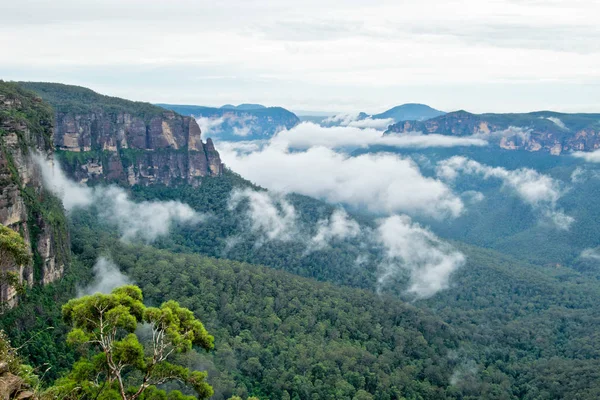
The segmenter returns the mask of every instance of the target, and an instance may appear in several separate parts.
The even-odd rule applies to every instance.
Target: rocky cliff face
[[[600,114],[566,114],[550,112],[538,112],[523,114],[473,114],[463,111],[458,111],[425,121],[405,121],[390,126],[385,133],[397,133],[420,132],[427,134],[433,133],[460,136],[478,135],[493,141],[497,141],[500,147],[507,149],[522,149],[530,151],[545,151],[555,155],[570,151],[592,151],[600,148]]]
[[[219,155],[210,139],[203,143],[199,126],[193,118],[180,115],[153,105],[104,96],[82,87],[45,83],[21,83],[26,87],[36,92],[52,105],[56,112],[55,119],[54,141],[62,162],[71,176],[81,182],[102,180],[103,181],[145,185],[157,183],[168,185],[179,183],[199,184],[203,177],[221,175],[223,168]]]
[[[7,281],[6,276],[15,276],[20,284],[31,286],[35,283],[47,284],[61,277],[69,254],[69,244],[66,223],[61,203],[43,188],[40,170],[32,155],[35,151],[42,156],[51,159],[53,155],[52,132],[52,113],[50,108],[34,95],[26,92],[14,85],[0,81],[0,223],[19,233],[32,257],[30,262],[20,264],[6,254],[0,261],[0,271],[3,278],[0,282],[0,302],[10,306],[15,304],[17,295],[16,284]]]
[[[56,116],[56,126],[54,134],[54,142],[71,174],[79,181],[99,180],[126,182],[131,185],[160,183],[170,185],[179,182],[198,184],[203,177],[221,175],[223,166],[211,140],[203,143],[201,139],[201,131],[195,120],[190,117],[183,117],[172,112],[164,112],[147,120],[125,112],[115,114],[109,113],[100,108],[91,112],[82,114],[58,112]]]

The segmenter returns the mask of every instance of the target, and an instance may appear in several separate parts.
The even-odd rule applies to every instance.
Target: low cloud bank
[[[414,294],[418,298],[427,298],[448,287],[451,275],[456,270],[465,264],[466,260],[464,255],[420,225],[412,222],[408,216],[401,216],[395,215],[381,221],[377,231],[378,239],[385,248],[385,260],[381,267],[380,275],[378,279],[378,290],[380,291],[396,276],[404,270],[410,272],[410,285],[407,292]]]
[[[109,294],[114,288],[133,283],[130,279],[120,271],[119,267],[111,260],[105,257],[99,257],[93,267],[94,279],[90,285],[78,290],[77,297],[98,293]]]
[[[249,153],[239,152],[231,149],[221,148],[221,156],[225,163],[233,170],[241,174],[247,179],[271,190],[285,193],[294,192],[326,200],[332,203],[342,203],[377,213],[392,214],[396,213],[419,214],[436,218],[455,217],[461,214],[464,208],[463,201],[441,180],[423,176],[417,164],[411,159],[388,153],[368,154],[352,157],[334,151],[324,147],[314,147],[302,152],[291,152],[287,148],[274,145],[269,145],[263,149]]]
[[[86,208],[97,204],[101,219],[117,226],[123,240],[140,239],[150,243],[160,236],[168,234],[172,226],[177,223],[198,223],[207,217],[196,212],[189,206],[177,201],[145,201],[137,203],[130,199],[129,195],[124,189],[114,186],[103,186],[89,187],[75,182],[67,178],[57,162],[50,163],[37,155],[36,160],[41,168],[45,186],[62,200],[67,212],[76,208]]]
[[[595,163],[600,163],[600,149],[590,152],[582,152],[578,151],[571,154],[573,157],[580,158],[586,161],[586,162]]]
[[[384,130],[396,121],[392,118],[373,119],[371,116],[366,116],[363,114],[356,113],[354,114],[338,114],[324,119],[322,123],[326,126],[347,126],[359,128],[370,128],[380,130]]]
[[[382,131],[366,126],[360,127],[351,125],[334,127],[325,127],[309,122],[304,122],[291,129],[280,131],[276,136],[272,138],[271,142],[279,146],[297,149],[306,149],[316,146],[324,146],[330,148],[357,147],[365,147],[376,145],[404,148],[454,147],[461,146],[485,146],[489,143],[482,137],[462,137],[434,134],[423,134],[416,132],[408,134],[389,134],[383,135]]]
[[[485,179],[492,178],[500,179],[505,186],[513,190],[522,200],[533,208],[540,211],[547,217],[560,229],[568,229],[575,220],[557,208],[557,203],[564,192],[559,181],[531,169],[525,168],[510,170],[500,167],[491,167],[461,156],[456,156],[438,163],[437,174],[440,178],[449,181],[455,180],[460,174],[479,175]]]

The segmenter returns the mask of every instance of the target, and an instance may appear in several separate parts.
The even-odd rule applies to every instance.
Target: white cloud
[[[403,271],[408,271],[410,275],[410,285],[407,292],[414,294],[418,298],[427,298],[448,287],[451,275],[458,268],[465,264],[465,256],[447,243],[442,241],[432,233],[418,224],[412,222],[409,217],[394,215],[381,221],[377,230],[378,238],[386,252],[386,261],[382,264],[378,282],[378,291],[383,290],[390,280]]]
[[[547,117],[548,121],[549,120],[558,126],[563,129],[568,129],[566,126],[559,118],[555,117]]]
[[[344,203],[354,207],[380,213],[394,213],[398,212],[431,216],[436,218],[455,217],[462,213],[464,206],[460,198],[442,181],[422,175],[417,164],[411,159],[388,153],[368,154],[351,157],[323,147],[314,147],[302,152],[291,152],[286,147],[272,144],[259,151],[248,154],[243,154],[225,149],[220,150],[223,161],[233,170],[241,174],[246,178],[266,188],[280,192],[294,192],[326,200],[332,203]]]
[[[600,163],[600,149],[589,152],[574,152],[573,151],[572,156],[583,159],[587,162],[596,163]]]
[[[200,128],[202,133],[205,137],[209,135],[217,135],[223,131],[221,127],[225,120],[223,117],[215,118],[203,117],[199,117],[195,119]]]
[[[595,0],[553,1],[408,0],[403,2],[377,1],[305,1],[300,9],[291,2],[225,0],[218,3],[178,0],[173,4],[157,0],[90,0],[86,2],[23,0],[16,2],[4,2],[0,22],[0,65],[17,79],[77,80],[79,84],[109,87],[118,94],[150,101],[169,99],[195,104],[228,99],[233,102],[246,101],[259,93],[263,102],[339,110],[366,109],[370,106],[393,105],[408,101],[435,101],[443,109],[471,108],[488,109],[496,107],[529,109],[555,105],[585,106],[596,105],[600,55],[597,49],[600,33],[595,16],[600,14],[600,5]],[[141,69],[151,70],[151,75],[139,80]],[[133,71],[130,76],[123,78],[123,67]],[[483,98],[475,95],[482,90],[488,95]],[[456,9],[466,10],[458,17]],[[564,84],[571,85],[565,93]],[[159,84],[170,78],[169,84]]]
[[[251,230],[263,236],[263,238],[256,244],[260,245],[262,241],[270,240],[289,241],[293,240],[298,234],[297,216],[295,209],[282,195],[249,189],[241,190],[237,189],[231,192],[229,203],[229,208],[232,210],[236,209],[243,201],[248,200],[248,206],[247,214],[250,220]]]
[[[483,193],[476,191],[470,190],[462,193],[461,192],[461,197],[469,204],[475,204],[480,202],[484,200],[485,196],[484,197]]]
[[[438,176],[448,181],[456,179],[460,173],[471,175],[481,175],[484,179],[493,178],[500,179],[506,187],[511,188],[527,204],[540,211],[554,223],[559,229],[568,229],[574,219],[557,209],[557,203],[564,192],[559,181],[531,169],[525,168],[514,170],[510,170],[500,167],[491,167],[461,156],[456,156],[438,163],[437,172]]]
[[[370,128],[363,129],[353,126],[324,127],[308,122],[304,122],[288,130],[281,131],[271,140],[275,145],[300,149],[304,149],[316,146],[323,146],[331,148],[350,147],[366,147],[372,145],[382,145],[401,148],[453,147],[458,146],[487,146],[487,141],[478,137],[461,137],[433,134],[424,135],[416,132],[402,135],[390,134],[383,135],[381,131]]]
[[[317,224],[317,233],[310,239],[309,250],[316,250],[324,248],[333,240],[343,240],[349,238],[357,237],[361,232],[360,225],[355,220],[351,219],[343,209],[336,209],[328,219],[320,220]]]
[[[67,178],[57,162],[50,164],[40,157],[35,157],[42,170],[43,177],[46,187],[61,199],[67,211],[80,207],[84,208],[97,204],[102,219],[117,226],[123,240],[141,239],[150,243],[160,236],[166,235],[174,223],[200,223],[206,216],[197,213],[189,206],[177,201],[146,201],[137,203],[130,199],[129,195],[124,189],[114,186],[101,186],[89,187],[75,182]]]
[[[393,124],[396,121],[392,118],[380,119],[375,119],[368,117],[364,119],[351,122],[348,126],[362,128],[370,128],[378,130],[383,130],[387,129],[389,125]]]
[[[247,188],[232,191],[228,204],[230,210],[240,210],[248,219],[248,224],[245,228],[258,236],[254,245],[259,246],[268,241],[280,241],[284,242],[295,241],[302,244],[306,247],[305,254],[326,248],[334,241],[357,237],[362,233],[359,223],[354,220],[342,209],[336,209],[329,217],[319,220],[314,227],[302,224],[293,205],[289,202],[283,194],[264,191],[258,191]],[[235,246],[241,241],[243,234],[226,239],[225,253]],[[316,230],[315,234],[311,236],[309,232]],[[243,203],[246,209],[239,209]]]
[[[491,139],[502,139],[504,138],[509,139],[518,138],[524,141],[529,141],[532,130],[533,129],[511,126],[510,125],[507,129],[491,132],[487,134],[483,133],[480,133],[474,136],[476,137],[483,138],[490,140]]]
[[[117,226],[121,234],[122,239],[129,240],[140,238],[148,242],[154,241],[157,237],[167,235],[174,223],[198,223],[204,220],[205,216],[198,214],[189,206],[177,201],[145,201],[137,203],[131,200],[128,195],[123,189],[113,186],[94,188],[94,197],[99,204],[106,204],[107,208],[101,207],[100,216]]]
[[[119,267],[111,260],[105,257],[99,257],[93,267],[94,281],[84,288],[78,290],[78,297],[99,293],[108,294],[115,288],[132,283],[130,279],[120,271]]]
[[[359,117],[359,113],[351,113],[347,114],[337,114],[326,118],[321,122],[326,125],[330,124],[344,126],[348,126],[352,122],[356,121]]]
[[[322,125],[327,126],[347,126],[359,128],[369,128],[377,130],[384,130],[391,124],[395,122],[393,118],[378,119],[374,119],[370,116],[362,117],[357,112],[352,114],[339,114],[326,118],[322,121]]]
[[[237,136],[241,136],[243,137],[248,136],[251,132],[252,128],[251,127],[246,125],[247,126],[237,127],[233,127],[233,134]]]
[[[584,250],[583,250],[579,257],[583,258],[588,259],[596,261],[600,261],[600,252],[596,249],[589,248]]]
[[[571,174],[571,182],[574,183],[580,183],[584,181],[585,180],[584,175],[585,171],[580,167],[576,167]]]

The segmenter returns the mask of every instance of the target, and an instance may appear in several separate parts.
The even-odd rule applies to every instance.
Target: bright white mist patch
[[[294,192],[326,200],[332,203],[342,203],[374,212],[391,214],[396,213],[420,214],[436,218],[455,217],[463,212],[464,204],[442,180],[423,176],[418,166],[413,160],[389,153],[367,154],[354,157],[348,156],[323,147],[314,147],[302,152],[291,152],[285,147],[280,147],[272,144],[262,149],[248,154],[225,148],[221,151],[222,160],[233,170],[241,174],[247,179],[271,190],[285,193]]]
[[[130,199],[129,195],[124,189],[114,186],[101,186],[89,187],[75,182],[67,178],[57,162],[49,163],[37,155],[36,160],[41,167],[44,183],[48,189],[61,199],[67,211],[80,207],[84,208],[97,204],[101,218],[117,226],[123,240],[141,239],[150,243],[160,236],[168,234],[172,226],[177,223],[187,223],[192,224],[199,223],[205,219],[205,215],[197,213],[189,206],[177,201],[146,201],[137,203]]]
[[[94,281],[89,285],[82,289],[78,289],[78,293],[77,297],[99,293],[107,294],[118,287],[133,283],[130,279],[120,271],[119,267],[111,260],[105,257],[99,257],[93,267]]]
[[[465,264],[465,256],[447,243],[441,240],[431,232],[417,223],[413,223],[409,217],[395,215],[380,221],[377,231],[378,238],[385,250],[386,259],[382,265],[378,279],[378,291],[382,290],[394,276],[398,275],[403,270],[410,272],[410,285],[407,291],[420,299],[430,297],[442,290],[448,288],[451,275],[454,271]]]
[[[322,146],[330,148],[355,147],[366,147],[374,145],[388,146],[402,148],[458,147],[463,146],[485,146],[489,143],[481,137],[462,137],[434,134],[422,134],[418,132],[407,134],[383,134],[381,131],[368,126],[356,126],[352,125],[332,127],[325,127],[309,122],[304,122],[288,130],[283,130],[271,139],[271,143],[278,146],[299,149],[306,149],[316,146]]]

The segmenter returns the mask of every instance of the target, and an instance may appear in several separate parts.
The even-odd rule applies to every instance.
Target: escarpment
[[[498,143],[501,148],[513,150],[541,151],[556,155],[572,151],[592,151],[600,148],[600,114],[569,114],[544,111],[521,114],[474,114],[464,111],[457,111],[424,121],[404,121],[390,126],[386,133],[397,134],[419,132],[426,134],[438,134],[458,136],[478,135],[482,138]]]
[[[66,262],[70,254],[67,227],[61,202],[44,189],[39,165],[35,161],[35,154],[48,159],[53,158],[53,115],[50,107],[37,97],[13,84],[0,81],[0,222],[3,226],[0,254],[0,301],[3,305],[13,306],[17,300],[18,288],[32,285],[36,283],[45,284],[55,281],[62,276]],[[16,257],[15,248],[21,240],[28,257]],[[11,235],[7,228],[16,234]]]
[[[55,111],[54,142],[62,164],[70,176],[81,182],[94,181],[116,182],[132,185],[147,185],[157,183],[167,185],[182,183],[198,185],[205,176],[219,176],[223,171],[223,164],[211,141],[202,142],[200,129],[193,117],[186,117],[150,104],[130,101],[101,95],[82,87],[45,83],[21,83],[26,87],[35,91],[52,105]]]

